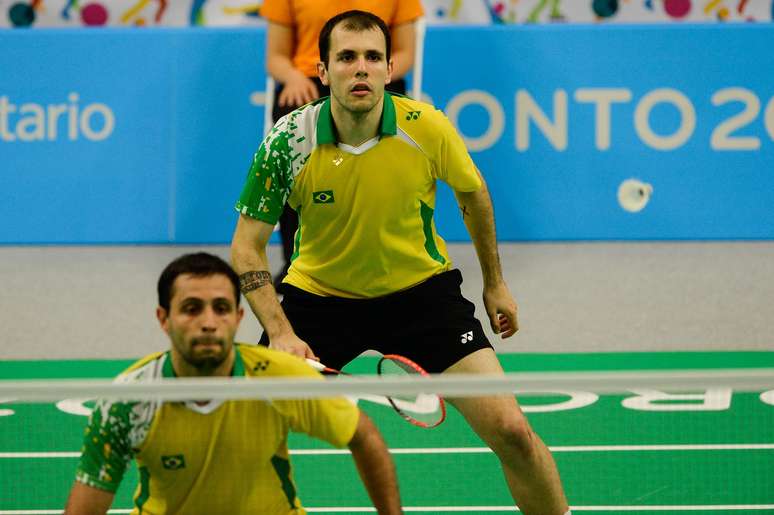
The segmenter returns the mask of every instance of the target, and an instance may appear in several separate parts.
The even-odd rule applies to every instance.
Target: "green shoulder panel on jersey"
[[[316,124],[325,99],[320,99],[297,109],[279,120],[263,141],[254,157],[241,195],[235,207],[237,211],[253,218],[272,224],[276,223],[292,190],[296,176],[302,171],[316,145]]]
[[[139,448],[145,440],[160,403],[151,401],[129,402],[98,400],[91,414],[85,431],[81,456],[76,473],[76,479],[84,484],[112,492],[116,491],[126,471],[131,464],[135,449]],[[167,359],[167,354],[159,352],[142,358],[117,377],[115,383],[152,381],[162,376],[164,363]]]

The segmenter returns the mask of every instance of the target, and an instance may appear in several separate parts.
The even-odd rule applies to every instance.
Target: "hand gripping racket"
[[[363,399],[390,405],[403,419],[414,425],[425,428],[432,428],[441,424],[446,419],[446,410],[445,403],[442,397],[436,394],[429,394],[422,393],[415,395],[408,394],[397,396],[362,396]],[[377,364],[377,373],[381,376],[410,376],[425,377],[430,376],[422,367],[406,357],[394,354],[382,355]],[[324,374],[330,374],[350,376],[352,375],[326,366],[314,360],[306,359],[307,363]],[[387,402],[383,402],[385,398]]]

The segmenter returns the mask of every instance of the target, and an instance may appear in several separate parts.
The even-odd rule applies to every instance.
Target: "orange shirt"
[[[269,21],[293,28],[294,38],[293,65],[308,77],[317,76],[317,63],[319,59],[318,40],[319,34],[327,20],[340,13],[355,9],[371,12],[384,20],[387,25],[391,27],[414,20],[422,15],[423,11],[420,0],[264,0],[259,14]]]

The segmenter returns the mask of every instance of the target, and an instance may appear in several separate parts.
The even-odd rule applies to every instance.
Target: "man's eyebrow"
[[[364,51],[364,54],[371,55],[377,55],[382,56],[385,54],[381,50],[375,49],[368,49]],[[335,56],[342,56],[356,53],[355,50],[349,49],[344,49],[337,52]]]

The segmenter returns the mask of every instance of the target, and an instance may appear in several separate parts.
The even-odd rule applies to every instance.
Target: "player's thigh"
[[[515,396],[511,393],[500,394],[477,397],[451,398],[447,399],[465,418],[475,432],[491,445],[503,440],[527,440],[532,432]],[[480,350],[467,356],[447,369],[443,374],[451,374],[460,373],[469,374],[478,373],[491,375],[502,374],[503,370],[495,353],[492,348]]]
[[[443,371],[450,374],[458,373],[469,374],[476,374],[476,373],[493,375],[504,374],[502,366],[493,348],[489,347],[480,349],[467,355]]]
[[[408,291],[396,300],[388,310],[392,318],[397,321],[384,335],[380,342],[390,352],[400,354],[410,358],[431,373],[440,373],[483,349],[492,349],[481,324],[475,317],[475,305],[463,297],[460,289],[461,275],[456,269],[434,277],[414,289]]]

